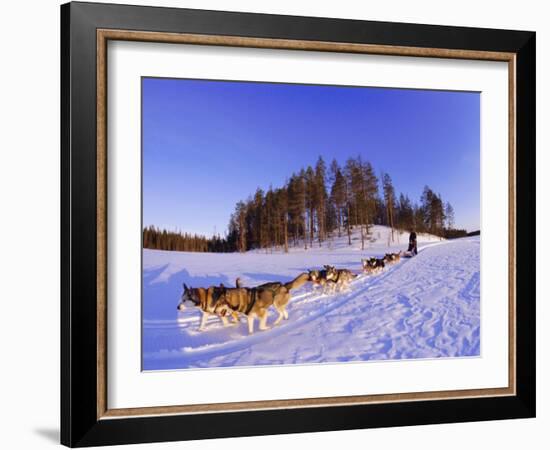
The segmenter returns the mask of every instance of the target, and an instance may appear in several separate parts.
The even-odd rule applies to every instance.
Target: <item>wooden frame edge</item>
[[[200,414],[258,410],[360,405],[367,404],[492,397],[513,396],[517,394],[516,375],[516,271],[515,263],[516,241],[516,169],[515,165],[516,151],[516,53],[500,52],[349,43],[210,35],[122,30],[100,28],[96,30],[97,44],[97,200],[97,348],[97,420],[108,420],[133,417],[182,414]],[[107,362],[106,358],[107,344],[107,301],[106,297],[107,279],[107,232],[106,228],[107,196],[107,40],[168,43],[314,51],[372,54],[399,56],[482,60],[508,62],[509,76],[509,236],[508,241],[510,258],[509,263],[509,358],[508,387],[410,393],[257,401],[190,405],[158,406],[131,408],[107,409]]]
[[[107,410],[107,363],[106,359],[107,347],[107,241],[107,108],[107,41],[101,33],[97,33],[97,119],[97,207],[97,272],[96,276],[97,286],[97,418],[104,416]]]
[[[516,210],[517,196],[516,185],[517,181],[516,164],[516,60],[517,58],[515,54],[508,62],[508,85],[509,89],[508,98],[509,103],[508,124],[509,154],[508,173],[509,191],[508,196],[509,220],[508,227],[509,237],[508,248],[509,260],[508,275],[509,293],[508,297],[509,303],[509,322],[508,326],[509,342],[509,386],[513,391],[514,396],[517,392],[517,382],[516,378],[517,368],[517,356],[516,335],[517,331],[516,316],[516,279],[517,275],[516,260]]]
[[[371,395],[308,398],[300,399],[275,400],[208,404],[129,408],[107,409],[102,416],[98,418],[100,420],[133,417],[168,415],[181,414],[203,414],[224,413],[244,411],[256,411],[276,409],[286,409],[347,406],[371,404],[381,404],[401,402],[411,402],[433,400],[433,401],[452,400],[469,398],[502,397],[515,395],[511,387],[505,388],[478,389],[455,391],[437,391],[429,392]]]
[[[398,56],[429,57],[500,61],[510,61],[515,57],[515,53],[505,52],[417,47],[381,45],[377,44],[366,44],[320,41],[311,41],[269,38],[257,38],[221,35],[211,35],[187,33],[172,33],[109,29],[99,28],[97,32],[98,40],[116,40],[165,43],[221,46],[292,50],[316,51],[350,53],[374,54]]]

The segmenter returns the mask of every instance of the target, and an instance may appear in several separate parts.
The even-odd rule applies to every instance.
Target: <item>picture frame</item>
[[[307,432],[535,417],[535,412],[535,241],[535,32],[319,18],[72,2],[61,6],[61,426],[61,444],[73,447]],[[508,232],[509,282],[508,286],[509,384],[504,388],[381,394],[360,396],[309,398],[197,405],[150,406],[146,408],[110,409],[107,403],[107,234],[107,97],[107,44],[110,40],[248,48],[434,58],[499,61],[507,62],[509,71]]]

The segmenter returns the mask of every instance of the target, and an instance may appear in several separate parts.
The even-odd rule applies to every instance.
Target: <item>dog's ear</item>
[[[186,284],[187,283],[183,283],[183,285],[184,291],[188,291],[189,290]]]

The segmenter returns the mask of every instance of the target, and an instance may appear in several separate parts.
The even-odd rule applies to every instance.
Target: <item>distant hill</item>
[[[344,230],[339,238],[335,232],[320,245],[316,239],[311,247],[309,243],[306,251],[302,239],[295,245],[290,242],[289,249],[289,253],[313,253],[331,251],[345,252],[350,251],[361,251],[361,235],[359,227],[351,227],[351,245],[349,245],[348,237]],[[392,231],[390,227],[382,225],[371,225],[369,233],[365,239],[365,251],[374,251],[380,253],[391,250],[393,251],[406,250],[408,246],[409,233],[401,230],[394,230],[393,241],[392,238]],[[419,245],[429,243],[435,243],[446,239],[426,233],[417,233],[417,241]],[[247,253],[261,253],[274,252],[283,253],[281,246],[268,249],[253,249]]]

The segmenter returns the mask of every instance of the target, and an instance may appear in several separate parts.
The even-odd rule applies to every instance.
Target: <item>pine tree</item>
[[[276,232],[276,222],[274,219],[275,211],[275,207],[272,187],[270,187],[265,196],[264,205],[264,219],[262,223],[264,230],[263,234],[264,236],[264,241],[266,252],[268,251],[268,248],[273,246],[276,242],[275,238]]]
[[[246,205],[242,202],[238,202],[237,205],[236,210],[238,225],[238,247],[240,252],[244,252],[247,250],[246,229],[246,222],[247,210]]]
[[[423,218],[424,222],[423,224],[425,229],[431,233],[433,233],[435,228],[434,215],[432,209],[434,193],[428,186],[425,185],[423,193],[421,197],[421,205]]]
[[[369,162],[367,162],[362,164],[363,175],[364,181],[364,190],[366,210],[366,219],[365,223],[367,235],[369,232],[369,225],[373,220],[374,216],[376,212],[376,202],[378,194],[378,180],[375,174],[374,170]]]
[[[409,230],[414,227],[414,213],[410,198],[402,193],[401,192],[397,206],[397,228],[402,229]]]
[[[374,200],[374,212],[373,223],[380,225],[387,225],[386,220],[386,213],[384,201],[382,199],[377,193]]]
[[[278,190],[276,195],[279,214],[280,219],[281,217],[282,239],[282,243],[285,253],[288,253],[288,223],[289,225],[288,216],[288,189],[286,186],[283,188]]]
[[[421,199],[421,201],[424,219],[424,223],[426,230],[432,234],[439,236],[444,236],[445,217],[445,213],[442,198],[441,200],[441,195],[435,193],[427,186],[425,186]]]
[[[306,195],[303,169],[298,175],[293,174],[289,183],[288,194],[288,209],[290,214],[294,232],[293,231],[295,245],[302,234],[304,243],[304,248],[307,249],[307,243],[305,222],[306,204]]]
[[[435,216],[434,220],[436,225],[436,234],[440,236],[444,236],[444,231],[446,219],[444,205],[443,201],[440,194],[434,195],[432,208]]]
[[[361,234],[362,250],[364,247],[364,230],[363,225],[365,221],[366,204],[364,171],[363,173],[360,159],[349,158],[346,163],[346,172],[351,195],[351,203],[353,214],[353,222],[355,226],[359,225]]]
[[[315,181],[315,175],[314,171],[311,166],[308,166],[305,173],[306,193],[306,206],[308,214],[308,228],[310,243],[310,247],[312,247],[314,238],[314,230],[316,199],[316,193],[317,189]]]
[[[452,206],[449,202],[447,202],[445,208],[445,212],[447,227],[448,229],[452,229],[454,226],[454,210]]]
[[[318,240],[320,247],[323,240],[326,239],[326,217],[327,209],[326,205],[327,201],[326,182],[326,166],[322,157],[320,156],[316,164],[315,171],[315,196],[314,200],[317,219]]]
[[[423,208],[416,203],[413,206],[413,229],[414,229],[418,232],[425,232],[426,230],[425,224],[426,222],[425,213],[424,208]]]
[[[266,232],[265,228],[264,205],[264,193],[262,189],[258,187],[255,193],[254,198],[254,203],[253,207],[254,213],[254,219],[253,230],[255,231],[254,236],[254,243],[257,248],[263,248],[265,245],[265,236]]]
[[[395,241],[394,234],[394,221],[395,199],[395,193],[391,178],[388,173],[384,173],[382,177],[383,192],[387,214],[388,225],[391,227],[391,241],[394,242]]]
[[[333,160],[331,167],[331,176],[332,180],[331,195],[330,197],[334,207],[336,217],[336,221],[338,229],[338,237],[341,237],[341,230],[343,223],[344,210],[346,206],[347,194],[346,180],[336,160]]]

